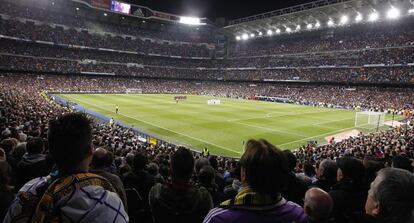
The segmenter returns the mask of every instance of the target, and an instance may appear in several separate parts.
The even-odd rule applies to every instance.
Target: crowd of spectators
[[[322,40],[319,32],[313,32],[295,33],[278,37],[278,42],[273,41],[275,37],[266,37],[258,40],[240,41],[235,41],[230,47],[233,57],[259,56],[284,54],[301,53],[324,52],[329,51],[358,50],[362,49],[410,46],[414,45],[413,38],[414,32],[411,20],[407,19],[396,23],[364,24],[341,27],[336,30],[335,35],[327,36]]]
[[[57,26],[53,27],[47,24],[37,24],[29,21],[23,22],[19,20],[7,19],[0,19],[0,34],[24,39],[45,41],[62,44],[88,46],[98,48],[106,48],[118,50],[124,50],[143,53],[146,54],[157,54],[171,56],[196,57],[210,57],[210,51],[205,45],[185,44],[180,44],[160,43],[148,40],[143,40],[139,38],[135,39],[117,36],[106,35],[77,30],[72,28],[67,30],[62,27]]]
[[[132,27],[123,23],[119,24],[103,23],[93,19],[81,16],[82,14],[74,10],[76,8],[64,8],[64,11],[61,6],[55,7],[56,9],[51,8],[51,2],[39,2],[39,4],[31,4],[28,6],[21,5],[26,2],[21,2],[19,6],[10,2],[2,5],[0,9],[0,13],[6,14],[16,18],[23,18],[41,21],[45,21],[52,24],[59,24],[71,27],[101,31],[116,34],[127,35],[163,40],[167,40],[181,42],[186,42],[209,43],[213,42],[212,30],[207,28],[200,29],[188,28],[179,31],[173,28],[161,27],[164,30],[157,30],[151,29],[149,24],[148,28],[138,27]],[[125,17],[121,20],[129,20],[133,21],[138,19]],[[150,23],[152,21],[148,20],[146,22]],[[184,26],[180,28],[185,28]]]
[[[96,60],[86,59],[68,59],[66,54],[65,58],[34,57],[21,54],[17,55],[13,55],[6,53],[0,53],[0,68],[3,70],[41,72],[76,73],[88,72],[95,73],[110,73],[115,75],[124,76],[182,79],[193,80],[205,80],[262,81],[282,81],[286,80],[324,82],[354,82],[377,83],[413,83],[414,79],[414,67],[410,66],[374,67],[333,68],[327,67],[321,68],[313,67],[295,68],[297,67],[281,68],[247,69],[231,69],[211,68],[205,69],[194,67],[177,67],[153,65],[146,65],[134,63],[114,62],[104,62]],[[161,59],[158,61],[167,61],[167,64],[174,64],[174,59]],[[184,60],[176,64],[187,64]],[[118,57],[113,60],[122,60],[122,57]],[[153,59],[149,61],[157,61]]]
[[[306,145],[292,152],[279,150],[265,140],[249,140],[241,160],[210,155],[206,157],[181,147],[166,143],[154,146],[142,141],[134,130],[117,125],[92,121],[84,115],[71,113],[71,107],[54,103],[42,91],[93,91],[118,92],[130,87],[142,88],[144,92],[171,92],[182,93],[196,91],[201,94],[217,94],[242,97],[249,85],[236,83],[145,80],[116,77],[95,77],[53,75],[3,74],[0,83],[0,191],[2,198],[0,205],[0,216],[6,222],[25,222],[29,220],[39,222],[63,221],[96,222],[272,222],[365,222],[410,223],[413,219],[414,180],[412,162],[414,147],[414,129],[410,126],[404,126],[377,133],[359,136],[324,146]],[[262,85],[257,88],[248,88],[252,95],[267,87]],[[375,94],[386,94],[387,90],[378,90]],[[393,89],[398,95],[405,90]],[[384,95],[382,99],[390,99],[390,95]],[[320,93],[330,88],[323,87]]]

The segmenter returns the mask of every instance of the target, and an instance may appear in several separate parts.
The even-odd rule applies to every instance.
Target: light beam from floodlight
[[[282,31],[278,28],[276,31],[277,34],[280,34],[281,32]]]
[[[268,34],[269,36],[273,34],[272,30],[269,29],[267,32],[267,36]]]
[[[328,26],[330,27],[334,26],[334,23],[332,19],[329,19],[327,23]]]
[[[347,24],[347,23],[349,19],[347,15],[343,15],[340,20],[340,24],[344,25]]]
[[[355,21],[358,22],[362,21],[363,18],[361,14],[359,12],[355,18]]]
[[[380,15],[376,12],[372,12],[369,16],[369,19],[367,19],[371,22],[375,22],[374,21],[378,20],[379,16]]]
[[[393,7],[390,7],[392,8],[388,10],[387,13],[387,18],[390,19],[396,19],[400,16],[400,12],[397,8]]]
[[[313,27],[313,25],[309,23],[308,25],[307,23],[307,29],[312,29]]]
[[[245,40],[247,40],[249,38],[248,33],[247,35],[246,33],[242,35],[242,39]]]

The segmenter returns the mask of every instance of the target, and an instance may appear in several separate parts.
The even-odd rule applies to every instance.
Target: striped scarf
[[[58,209],[55,204],[62,199],[70,195],[75,191],[89,186],[98,186],[102,187],[106,190],[113,192],[115,192],[115,190],[111,184],[104,178],[100,176],[94,174],[88,173],[80,173],[59,178],[49,185],[38,204],[35,211],[31,221],[33,223],[56,222],[60,222],[60,217]]]
[[[273,196],[266,194],[262,194],[255,192],[249,187],[244,187],[238,193],[235,198],[222,202],[220,205],[221,208],[234,209],[241,209],[262,210],[266,210],[275,208],[282,205],[286,203],[286,200],[282,198],[283,197],[279,194]]]

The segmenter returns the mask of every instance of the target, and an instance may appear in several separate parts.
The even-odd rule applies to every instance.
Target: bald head
[[[108,153],[106,149],[102,148],[99,148],[95,150],[93,154],[92,165],[95,168],[104,168],[107,163],[108,155]]]
[[[304,208],[305,212],[311,220],[322,221],[329,219],[333,206],[333,201],[329,194],[326,192],[318,188],[312,188],[307,191],[305,195]]]

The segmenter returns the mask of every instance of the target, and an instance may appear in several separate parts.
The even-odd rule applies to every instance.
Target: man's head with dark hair
[[[71,113],[60,116],[56,119],[50,120],[49,125],[48,138],[49,150],[59,169],[65,173],[69,173],[83,169],[88,167],[92,157],[92,131],[91,122],[85,114],[77,113]]]
[[[26,150],[28,154],[41,154],[44,150],[44,143],[42,138],[38,137],[33,137],[28,140],[26,146]]]
[[[338,169],[336,162],[333,160],[328,159],[324,159],[319,165],[319,167],[317,171],[317,175],[318,179],[323,179],[328,180],[333,182],[337,180],[337,167]]]
[[[209,165],[210,165],[210,163],[208,159],[206,158],[200,157],[202,158],[197,159],[195,162],[195,170],[197,175],[202,168],[203,167]]]
[[[15,143],[13,139],[9,138],[10,139],[5,139],[1,141],[0,146],[2,148],[3,148],[6,154],[7,155],[11,155],[14,151],[17,144]]]
[[[398,155],[399,156],[394,156],[392,160],[392,166],[393,168],[397,168],[404,169],[411,172],[413,171],[413,168],[411,160],[407,157]]]
[[[289,150],[284,150],[283,153],[284,153],[286,157],[288,162],[289,168],[290,171],[294,171],[295,168],[297,164],[297,159],[293,153]]]
[[[200,183],[204,185],[210,185],[214,184],[215,180],[215,171],[213,167],[209,165],[206,165],[202,167],[198,174],[198,178]]]
[[[367,214],[380,218],[384,222],[390,223],[405,222],[414,217],[414,176],[413,174],[406,170],[395,168],[386,168],[379,171],[376,178],[371,184],[370,190],[368,191],[368,195],[365,206],[365,210]]]
[[[246,144],[246,149],[240,161],[241,165],[241,181],[251,187],[254,191],[265,194],[270,194],[274,195],[280,193],[285,187],[289,170],[288,160],[283,152],[264,139],[258,140],[249,140]]]
[[[185,148],[180,148],[172,155],[171,160],[171,173],[173,181],[189,181],[193,172],[194,168],[194,158],[191,151]]]
[[[133,160],[133,169],[136,171],[140,171],[144,170],[148,162],[148,160],[147,156],[143,153],[136,153]]]
[[[351,180],[354,182],[361,182],[364,180],[365,172],[365,168],[362,162],[359,160],[355,158],[349,157],[345,157],[337,160],[338,171],[337,172],[337,180],[339,181],[343,179]]]
[[[108,151],[102,148],[99,148],[95,150],[93,154],[93,158],[91,163],[94,168],[104,168],[106,166],[108,157]]]

